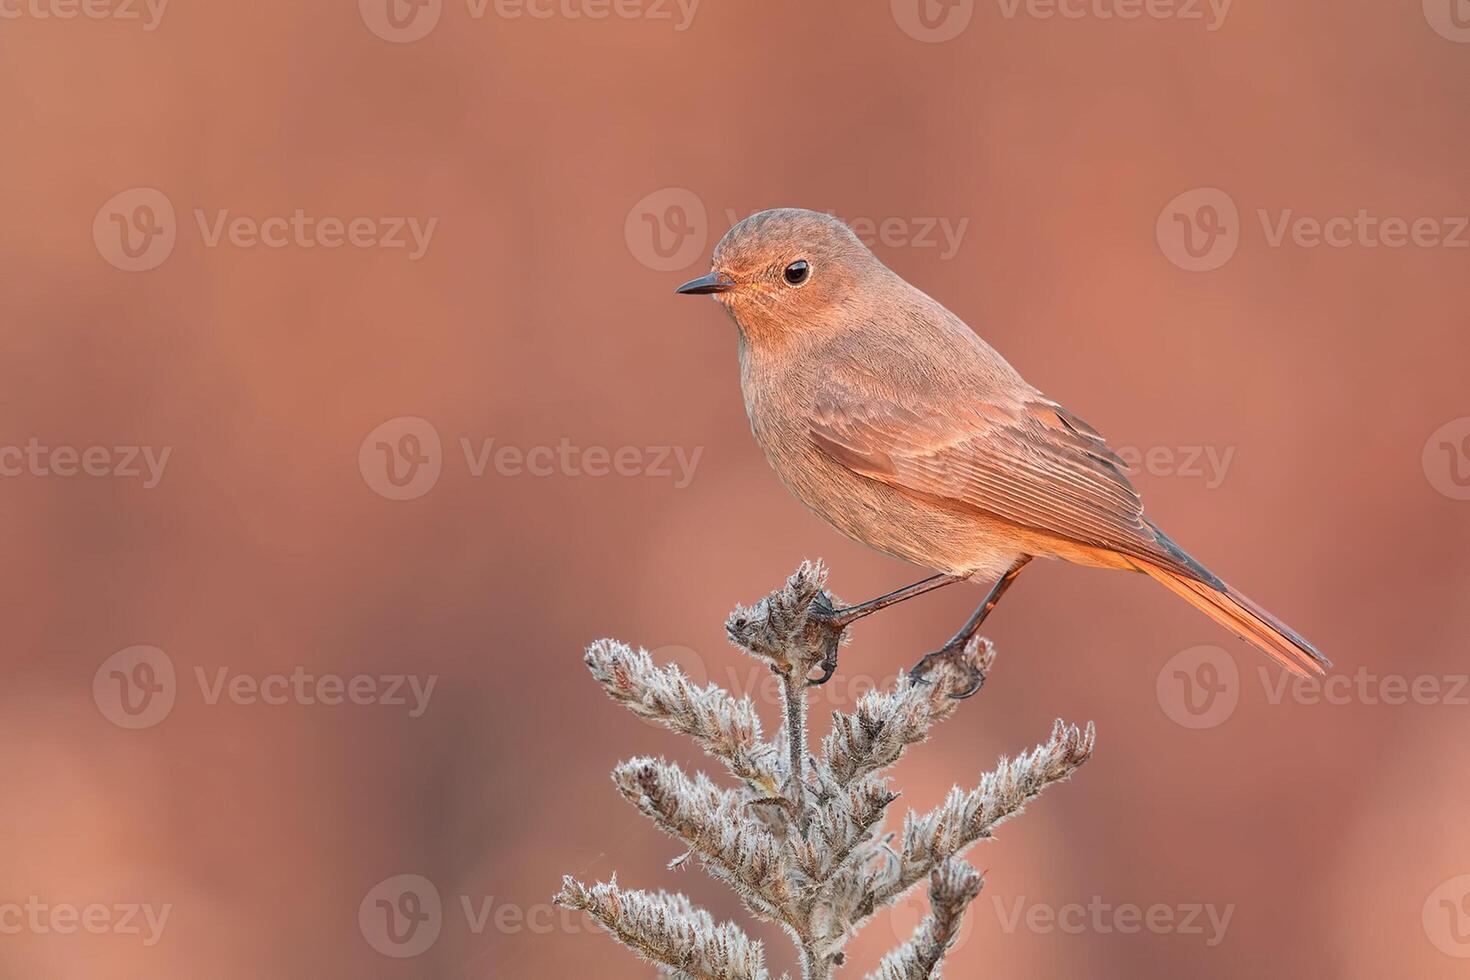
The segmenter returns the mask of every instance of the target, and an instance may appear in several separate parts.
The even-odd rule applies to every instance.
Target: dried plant
[[[646,652],[609,640],[592,644],[584,659],[607,694],[644,718],[692,738],[735,779],[734,789],[662,759],[636,758],[616,766],[613,782],[624,797],[685,849],[674,865],[696,856],[709,874],[731,886],[754,917],[781,924],[799,951],[804,979],[829,978],[843,963],[846,943],[868,920],[926,879],[932,908],[910,939],[888,954],[871,977],[881,980],[933,979],[984,881],[961,856],[1048,786],[1068,778],[1094,750],[1094,730],[1056,722],[1047,741],[997,766],[970,792],[956,787],[939,807],[927,813],[907,812],[898,835],[881,831],[887,809],[897,798],[883,773],[961,704],[950,695],[984,679],[995,658],[988,641],[972,641],[960,662],[942,662],[921,682],[902,674],[892,690],[866,692],[850,713],[836,713],[818,757],[809,752],[806,724],[808,675],[832,659],[844,636],[830,622],[831,601],[823,590],[826,574],[820,563],[804,563],[782,588],[751,608],[737,608],[725,625],[731,641],[779,675],[786,716],[776,738],[767,741],[752,700],[734,697],[714,684],[698,688],[674,666],[657,667]],[[700,980],[768,980],[763,948],[733,923],[719,924],[683,896],[621,889],[615,880],[589,887],[566,877],[556,903],[588,914],[624,945],[657,967],[661,976]]]

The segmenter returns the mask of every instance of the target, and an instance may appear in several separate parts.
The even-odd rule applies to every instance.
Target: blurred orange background
[[[617,760],[648,752],[707,766],[686,741],[645,725],[602,696],[580,660],[588,641],[612,635],[760,699],[775,731],[774,688],[723,639],[726,613],[776,587],[804,556],[827,559],[835,592],[855,602],[927,575],[840,538],[785,493],[751,440],[738,391],[734,327],[711,302],[673,296],[733,220],[770,205],[825,209],[862,226],[881,259],[965,318],[1038,386],[1134,453],[1150,515],[1201,559],[1301,630],[1337,661],[1338,686],[1287,687],[1259,655],[1144,579],[1049,564],[1027,573],[986,628],[1001,656],[987,689],[895,770],[905,805],[924,808],[1046,734],[1053,717],[1097,721],[1097,758],[970,857],[988,875],[949,975],[1011,977],[1461,976],[1470,953],[1466,642],[1470,627],[1470,333],[1468,322],[1470,12],[1462,0],[1381,4],[974,0],[817,5],[574,0],[199,4],[23,0],[0,7],[0,135],[4,140],[0,475],[6,628],[0,734],[10,749],[0,819],[0,972],[15,977],[644,977],[651,971],[580,919],[547,906],[562,874],[681,891],[766,940],[772,968],[792,969],[786,942],[697,870],[665,870],[679,849],[618,798],[606,775]],[[862,623],[819,718],[946,639],[982,593],[943,590]],[[424,926],[410,944],[372,927],[390,878],[430,884],[440,907],[388,903]],[[847,975],[859,976],[918,921],[922,898],[878,919],[853,943]],[[1125,928],[1155,905],[1158,927]]]

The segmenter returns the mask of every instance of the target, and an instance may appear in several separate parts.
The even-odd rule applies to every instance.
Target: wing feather
[[[1144,519],[1139,496],[1127,478],[1124,463],[1097,431],[1061,406],[1034,391],[1002,404],[971,396],[937,398],[918,395],[876,398],[861,387],[833,378],[826,381],[817,396],[809,437],[825,455],[856,473],[909,492],[963,504],[1022,527],[1074,542],[1156,559],[1161,551],[1151,525]]]

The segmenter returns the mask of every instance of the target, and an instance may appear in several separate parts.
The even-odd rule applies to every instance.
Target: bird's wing
[[[1156,557],[1161,549],[1151,525],[1143,518],[1140,498],[1124,473],[1125,463],[1090,425],[1035,391],[1018,392],[1012,399],[990,400],[964,394],[894,394],[891,388],[881,398],[840,377],[827,378],[818,389],[809,436],[822,453],[855,473],[913,493],[970,506],[1018,526],[1074,542],[1143,557]]]

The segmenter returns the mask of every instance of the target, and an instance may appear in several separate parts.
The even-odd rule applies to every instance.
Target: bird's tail
[[[1321,675],[1332,663],[1307,641],[1267,611],[1217,578],[1155,528],[1160,543],[1174,560],[1156,563],[1142,560],[1135,561],[1138,568],[1214,620],[1255,645],[1291,672],[1299,676]]]

